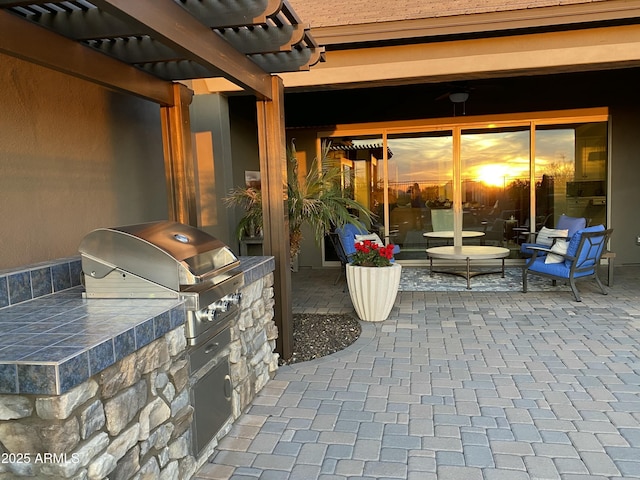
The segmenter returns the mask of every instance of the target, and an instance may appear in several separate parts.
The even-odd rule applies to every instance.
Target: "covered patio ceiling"
[[[286,0],[76,0],[70,1],[18,0],[0,0],[0,51],[36,63],[122,90],[127,91],[127,78],[131,85],[146,81],[152,86],[151,78],[167,82],[206,78],[223,78],[262,98],[269,98],[271,94],[269,76],[273,74],[306,70],[324,58],[324,48],[319,46]],[[108,71],[113,68],[117,69],[120,79]],[[164,104],[166,99],[150,98]],[[108,62],[105,57],[118,63]]]

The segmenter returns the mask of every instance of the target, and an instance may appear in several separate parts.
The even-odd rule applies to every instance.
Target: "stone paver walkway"
[[[281,368],[219,445],[215,456],[199,471],[197,479],[269,480],[302,479],[526,480],[531,479],[592,480],[640,478],[640,268],[616,268],[616,284],[606,297],[590,286],[579,284],[584,302],[575,302],[570,292],[400,292],[390,318],[380,324],[365,323],[360,339],[348,349],[325,358]],[[333,285],[338,270],[295,274],[294,312],[346,312],[353,310],[341,284]]]

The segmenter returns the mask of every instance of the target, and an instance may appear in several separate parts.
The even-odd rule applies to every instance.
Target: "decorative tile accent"
[[[62,291],[72,287],[71,278],[70,267],[69,263],[64,263],[55,265],[51,268],[52,272],[53,282],[53,290],[56,292]]]
[[[115,360],[118,361],[124,358],[132,353],[136,350],[135,341],[135,330],[129,330],[113,338],[114,342]]]
[[[94,375],[111,365],[115,363],[115,358],[113,340],[111,339],[91,348],[88,353],[89,355],[89,370],[90,376]]]
[[[6,276],[0,276],[0,308],[10,305],[9,304],[8,285]]]
[[[78,259],[69,262],[70,272],[71,277],[70,278],[72,287],[80,286],[82,284],[81,280],[82,272],[81,261]]]
[[[40,393],[49,394],[54,394],[57,392],[56,369],[54,365],[50,364],[17,364],[18,376],[18,393],[25,394],[36,394]]]
[[[32,299],[31,286],[31,281],[29,271],[25,272],[21,272],[9,275],[8,277],[9,293],[9,298],[10,304],[15,304]]]
[[[59,388],[59,393],[63,393],[82,383],[90,378],[89,362],[87,353],[83,353],[82,355],[76,356],[61,364],[58,366],[60,383]]]
[[[170,312],[165,312],[154,318],[154,323],[155,337],[158,338],[168,333],[171,329],[171,317]]]
[[[30,271],[31,281],[31,286],[33,294],[33,298],[36,298],[53,293],[51,269],[50,267],[46,267]]]
[[[6,393],[18,393],[18,386],[17,365],[10,365],[12,364],[2,365],[0,363],[0,391]]]
[[[186,308],[174,308],[171,312],[171,328],[172,330],[186,323]]]
[[[151,319],[139,325],[135,328],[136,348],[138,349],[150,343],[154,338],[154,332],[153,319]]]

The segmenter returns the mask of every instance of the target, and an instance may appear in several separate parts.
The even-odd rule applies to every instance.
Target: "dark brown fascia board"
[[[172,0],[91,0],[94,5],[127,22],[134,22],[150,35],[191,60],[215,71],[221,71],[223,77],[263,99],[271,99],[271,76],[244,55],[236,50],[228,43]]]
[[[535,8],[529,9],[422,19],[347,25],[328,27],[313,26],[313,36],[320,45],[344,45],[359,43],[402,40],[406,39],[502,31],[606,21],[640,19],[640,0],[610,0],[586,4]]]
[[[0,10],[0,52],[79,78],[101,85],[112,90],[137,96],[161,105],[172,106],[174,101],[172,83],[155,77],[91,49],[79,43],[52,32],[8,12]]]

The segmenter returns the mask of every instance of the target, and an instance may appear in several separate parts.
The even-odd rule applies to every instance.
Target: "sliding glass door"
[[[453,139],[451,130],[410,134],[391,134],[387,136],[389,173],[388,177],[388,220],[390,241],[402,246],[399,259],[423,259],[426,245],[424,233],[432,230],[440,218],[444,219],[447,213],[452,213],[453,203]],[[453,224],[443,224],[435,228],[453,230]],[[444,217],[436,214],[444,212]]]
[[[462,130],[460,151],[461,165],[461,181],[460,188],[463,219],[462,223],[463,229],[480,230],[486,234],[482,239],[484,244],[506,247],[517,251],[517,238],[521,227],[527,225],[530,214],[530,129],[526,126],[516,126],[497,128],[479,128]]]
[[[402,261],[426,261],[425,248],[441,244],[481,244],[502,246],[511,249],[511,258],[520,258],[520,244],[542,226],[553,227],[561,214],[586,217],[591,224],[607,224],[607,202],[608,116],[605,109],[573,112],[564,116],[557,112],[530,119],[522,115],[492,119],[455,118],[446,123],[412,124],[372,126],[372,133],[353,132],[321,136],[321,140],[331,141],[332,161],[339,162],[343,169],[343,186],[345,193],[371,209],[376,216],[368,227],[390,242],[400,245],[401,251],[396,258]]]
[[[558,217],[562,214],[575,217],[585,217],[591,225],[606,224],[607,186],[607,122],[591,122],[578,124],[537,126],[535,130],[535,170],[536,174],[535,211],[536,222],[539,227],[544,225],[551,227],[556,224]]]

